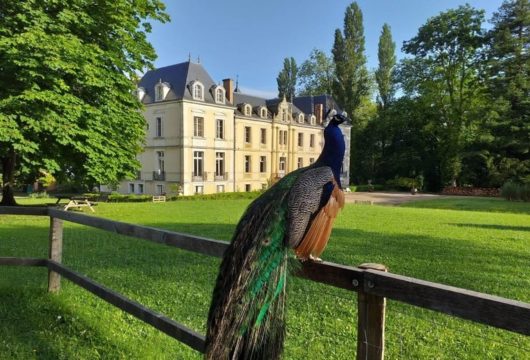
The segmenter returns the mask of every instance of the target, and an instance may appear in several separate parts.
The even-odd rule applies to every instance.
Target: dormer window
[[[298,118],[298,122],[302,124],[303,122],[304,124],[304,114],[299,114]]]
[[[198,81],[193,81],[191,84],[191,90],[192,98],[195,100],[204,100],[204,86]]]
[[[161,82],[161,79],[160,82],[155,85],[155,101],[160,101],[164,100],[166,96],[169,91],[169,84]]]
[[[260,110],[260,114],[261,118],[267,118],[267,109],[264,107],[263,106]]]
[[[315,115],[311,115],[310,120],[311,125],[315,125],[316,123],[316,117]]]
[[[225,102],[225,90],[220,86],[218,86],[215,90],[215,102],[217,103],[224,104]]]
[[[135,94],[140,102],[143,98],[145,94],[145,89],[142,87],[138,87],[135,92]]]
[[[244,115],[247,116],[251,116],[252,112],[252,110],[251,105],[247,104],[245,104],[244,107]]]

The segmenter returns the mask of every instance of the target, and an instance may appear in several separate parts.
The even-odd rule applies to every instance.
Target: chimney
[[[226,94],[226,99],[227,99],[229,103],[233,104],[234,98],[234,82],[233,80],[228,78],[229,79],[223,79],[223,86],[225,90]]]
[[[323,104],[315,104],[314,109],[314,113],[316,117],[316,120],[318,124],[322,124],[323,120],[324,113]]]

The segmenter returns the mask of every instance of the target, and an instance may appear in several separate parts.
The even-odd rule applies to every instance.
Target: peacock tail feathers
[[[214,291],[208,319],[207,344],[206,359],[278,359],[283,349],[283,341],[285,334],[285,314],[287,263],[289,248],[285,243],[286,231],[288,193],[299,172],[293,172],[283,178],[249,206],[236,228],[232,242],[225,252]]]

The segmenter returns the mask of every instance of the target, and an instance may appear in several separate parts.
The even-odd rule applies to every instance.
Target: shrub
[[[510,201],[517,201],[517,200],[521,201],[530,202],[530,184],[522,184],[512,181],[508,181],[502,186],[501,191],[501,196]]]
[[[188,201],[203,200],[226,200],[231,199],[229,200],[236,199],[254,199],[264,192],[262,191],[252,191],[250,192],[230,192],[210,194],[199,194],[187,196],[172,196],[167,200],[174,201],[183,201],[190,200]]]
[[[46,191],[42,191],[44,192],[36,192],[29,194],[29,197],[32,198],[50,198],[50,197]]]
[[[412,178],[400,177],[396,177],[396,178],[386,181],[387,188],[388,187],[396,190],[405,191],[409,191],[413,188],[417,188],[418,186],[416,179]]]
[[[363,185],[354,185],[350,186],[351,191],[354,192],[363,192],[378,191],[385,190],[385,186],[380,184],[367,184]]]
[[[147,202],[152,200],[152,196],[150,195],[136,195],[122,194],[112,193],[112,194],[108,196],[108,202]]]

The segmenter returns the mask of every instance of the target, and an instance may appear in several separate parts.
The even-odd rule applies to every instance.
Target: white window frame
[[[244,140],[246,144],[250,144],[252,140],[252,127],[250,126],[245,126],[244,129]]]
[[[260,114],[261,118],[267,118],[267,109],[264,107],[263,106],[260,110]]]
[[[194,116],[194,121],[193,125],[194,127],[193,132],[193,136],[196,137],[204,138],[204,117],[198,116]]]
[[[225,91],[222,87],[218,86],[215,90],[214,92],[215,94],[215,102],[221,104],[225,104]]]
[[[224,139],[225,137],[224,135],[225,131],[224,120],[222,119],[216,119],[216,138],[219,139]]]
[[[193,176],[198,177],[202,177],[204,173],[204,152],[202,151],[194,151],[193,154]]]
[[[226,155],[225,157],[225,152],[216,152],[216,171],[215,175],[219,177],[224,177],[225,173],[226,165],[225,161]]]
[[[244,107],[244,114],[245,116],[249,116],[249,118],[252,114],[252,110],[251,105],[247,104],[245,104]]]
[[[201,82],[195,81],[192,86],[192,98],[195,100],[204,100],[204,87]]]
[[[155,137],[163,137],[163,122],[162,117],[156,117],[155,120],[156,125],[155,128]]]

